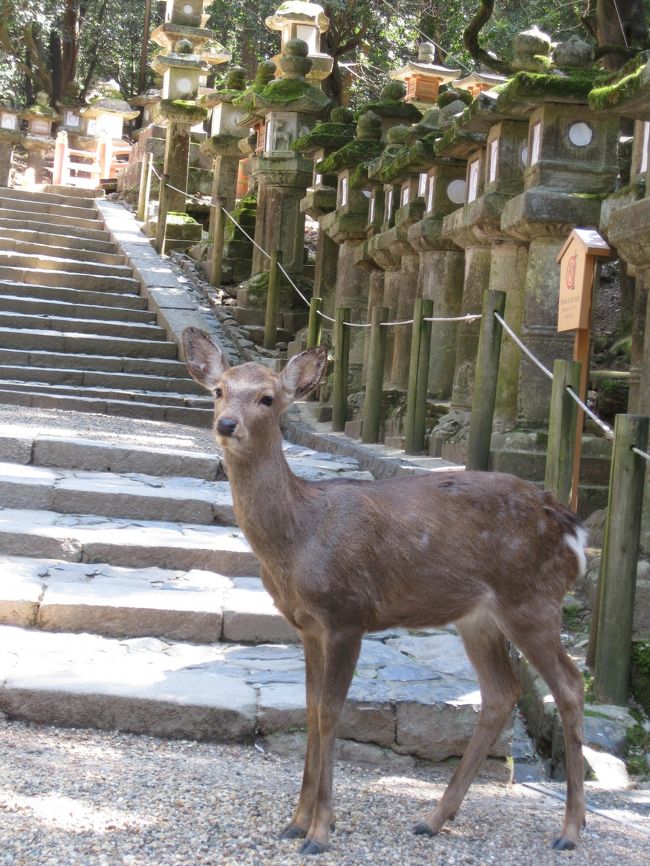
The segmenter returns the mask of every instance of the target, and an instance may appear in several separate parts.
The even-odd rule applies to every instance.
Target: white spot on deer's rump
[[[421,537],[420,542],[422,548],[426,548],[428,545],[430,541],[430,536],[428,532],[424,532]]]
[[[585,573],[587,564],[584,547],[585,548],[587,540],[587,531],[582,527],[576,527],[574,531],[575,535],[566,532],[563,538],[565,543],[575,554],[578,560],[579,570],[579,577]]]

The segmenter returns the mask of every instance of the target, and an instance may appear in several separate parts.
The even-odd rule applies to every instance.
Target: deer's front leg
[[[362,634],[357,631],[343,630],[327,634],[324,641],[324,667],[323,680],[318,711],[318,722],[320,738],[320,763],[317,788],[311,823],[306,840],[301,849],[302,854],[318,854],[323,852],[327,846],[333,817],[332,794],[334,749],[338,724],[360,651]]]
[[[301,838],[306,836],[310,826],[318,788],[320,757],[319,708],[323,679],[324,660],[320,639],[301,630],[300,634],[304,649],[305,657],[307,728],[307,743],[301,791],[296,809],[291,821],[280,834],[281,839]]]

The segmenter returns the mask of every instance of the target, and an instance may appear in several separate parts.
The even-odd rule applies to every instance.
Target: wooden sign
[[[591,309],[591,295],[593,287],[595,258],[610,256],[610,248],[596,230],[576,228],[572,231],[559,254],[557,260],[560,265],[560,286],[557,331],[562,332],[572,330],[588,329]]]

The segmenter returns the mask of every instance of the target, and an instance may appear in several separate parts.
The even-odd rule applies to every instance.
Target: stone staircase
[[[188,375],[185,365],[179,361],[177,347],[140,293],[141,285],[111,236],[93,199],[62,193],[40,193],[1,188],[0,199],[0,403],[163,420],[206,427],[211,419],[211,400]]]
[[[234,521],[230,491],[209,433],[187,427],[113,417],[110,437],[87,415],[5,407],[0,409],[0,711],[13,718],[41,723],[124,730],[163,736],[226,741],[265,737],[270,744],[300,740],[305,722],[304,665],[295,633],[276,610],[258,578],[258,564]],[[461,753],[474,725],[479,701],[477,683],[457,637],[450,629],[417,633],[389,631],[365,639],[340,733],[343,755],[388,763],[400,760],[395,753],[440,759]],[[287,455],[294,471],[308,478],[368,477],[353,460],[287,444]],[[495,748],[495,755],[509,752],[508,733]]]

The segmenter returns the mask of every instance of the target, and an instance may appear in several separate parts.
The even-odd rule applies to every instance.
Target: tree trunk
[[[642,0],[596,0],[596,35],[599,46],[643,47],[648,45],[648,29]],[[606,68],[614,70],[620,68],[626,61],[626,54],[610,53],[603,56],[603,63]]]
[[[53,30],[50,31],[49,44],[52,78],[52,101],[54,105],[61,100],[62,93],[62,81],[61,77],[62,71],[61,46],[60,34]]]

